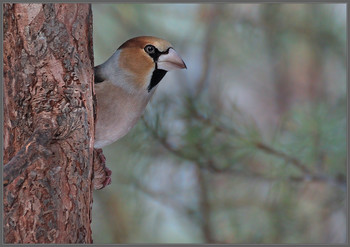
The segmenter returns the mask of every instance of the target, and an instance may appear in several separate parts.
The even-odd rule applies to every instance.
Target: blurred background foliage
[[[159,86],[142,119],[128,135],[116,143],[104,149],[108,165],[113,171],[112,184],[103,190],[94,192],[93,217],[92,225],[95,243],[346,243],[346,168],[346,4],[93,4],[95,65],[102,63],[125,41],[134,36],[151,35],[169,40],[187,64],[188,70],[169,72]]]

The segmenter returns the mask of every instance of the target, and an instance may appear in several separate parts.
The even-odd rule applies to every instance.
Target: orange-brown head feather
[[[148,86],[150,79],[155,68],[155,63],[153,59],[146,53],[144,49],[146,45],[151,45],[155,46],[158,50],[162,52],[166,50],[172,46],[168,41],[158,38],[150,36],[139,36],[131,39],[123,43],[118,49],[120,51],[119,64],[120,68],[127,70],[135,78],[131,81],[134,82],[135,86],[140,89]]]
[[[156,86],[166,73],[168,71],[173,69],[186,68],[186,66],[182,60],[172,48],[172,46],[168,41],[158,38],[150,36],[139,36],[131,39],[123,43],[111,57],[103,64],[95,67],[95,77],[97,83],[107,80],[112,81],[115,85],[123,88],[130,93],[149,92]]]

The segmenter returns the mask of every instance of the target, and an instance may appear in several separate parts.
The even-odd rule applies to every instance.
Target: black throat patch
[[[155,69],[153,72],[150,83],[148,87],[148,91],[149,93],[152,89],[153,88],[160,82],[167,72],[166,70],[159,69]]]
[[[153,46],[154,50],[155,51],[151,54],[147,54],[153,58],[155,65],[155,69],[153,72],[150,83],[148,87],[148,92],[149,92],[160,82],[167,72],[166,70],[158,69],[157,66],[157,62],[159,57],[163,54],[168,54],[170,49],[169,47],[166,51],[164,51],[162,52]]]

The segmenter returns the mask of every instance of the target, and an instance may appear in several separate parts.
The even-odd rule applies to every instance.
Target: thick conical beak
[[[168,53],[166,54],[162,54],[158,59],[157,65],[158,69],[160,69],[168,71],[176,69],[182,69],[186,68],[187,69],[186,65],[179,55],[177,54],[173,48],[170,48]]]

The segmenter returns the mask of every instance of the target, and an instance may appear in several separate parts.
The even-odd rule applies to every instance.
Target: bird
[[[103,63],[94,68],[94,85],[97,109],[96,110],[95,137],[94,148],[98,150],[117,141],[128,133],[132,129],[143,114],[148,103],[155,92],[161,80],[163,79],[167,72],[178,69],[187,69],[186,64],[173,48],[172,44],[163,39],[151,36],[138,36],[130,39],[126,41],[114,52],[112,56]],[[107,175],[111,174],[110,170],[107,168]],[[111,182],[105,181],[103,187]]]
[[[187,68],[187,66],[168,41],[160,38],[149,36],[140,36],[128,40],[122,44],[110,58],[102,64],[94,67],[95,91],[97,102],[96,124],[95,131],[95,148],[101,148],[114,142],[126,135],[137,122],[144,112],[145,108],[155,91],[159,83],[168,71]]]

